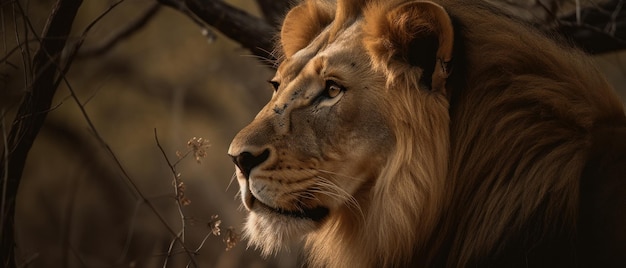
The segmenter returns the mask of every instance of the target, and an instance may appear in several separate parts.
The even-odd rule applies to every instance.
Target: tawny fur
[[[447,24],[430,13],[408,15],[404,18],[390,17],[388,13],[407,1],[379,1],[347,0],[338,3],[307,1],[293,9],[284,22],[280,43],[286,60],[310,44],[321,47],[331,44],[351,26],[359,29],[358,39],[351,43],[357,52],[343,57],[361,57],[359,62],[368,62],[367,76],[380,77],[377,84],[367,85],[383,92],[380,98],[366,101],[386,108],[378,110],[389,121],[389,127],[394,136],[394,146],[384,164],[376,169],[380,174],[351,194],[358,203],[361,213],[347,206],[332,212],[317,229],[305,237],[309,265],[313,267],[386,267],[421,264],[460,267],[481,264],[482,260],[508,247],[510,241],[521,241],[528,235],[529,245],[555,233],[565,237],[575,237],[579,206],[580,179],[592,142],[591,134],[598,122],[614,120],[621,125],[625,123],[623,105],[600,73],[589,59],[576,50],[560,44],[527,26],[501,14],[490,6],[472,1],[432,1],[444,8],[454,23],[454,41],[440,38]],[[424,88],[425,68],[407,63],[415,38],[435,38],[441,46],[446,41],[453,50],[451,75],[445,78],[445,89]],[[250,237],[261,235],[253,244],[264,248],[263,242],[272,232],[264,226],[247,226]],[[255,228],[265,229],[262,236]],[[441,77],[433,76],[433,84]],[[530,226],[539,230],[526,231]]]

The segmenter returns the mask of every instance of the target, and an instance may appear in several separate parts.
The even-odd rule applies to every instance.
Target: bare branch
[[[274,62],[275,58],[273,54],[272,55],[274,38],[277,28],[272,26],[264,20],[229,5],[221,1],[207,0],[175,0],[157,0],[162,4],[167,5],[187,14],[190,12],[207,24],[217,29],[228,37],[236,41],[256,55]]]
[[[14,227],[15,199],[26,157],[31,146],[40,129],[51,106],[51,101],[61,81],[66,83],[71,93],[71,97],[75,100],[93,133],[118,165],[126,180],[141,200],[148,206],[171,233],[175,234],[174,230],[168,225],[165,219],[142,193],[127,173],[111,149],[100,136],[94,126],[65,76],[73,60],[91,28],[115,7],[125,0],[120,0],[113,4],[86,27],[78,41],[71,50],[64,64],[61,63],[61,53],[66,46],[66,42],[79,6],[83,2],[80,0],[58,0],[45,27],[40,43],[40,49],[33,58],[33,71],[35,75],[31,86],[27,92],[17,114],[8,137],[8,141],[5,145],[8,153],[2,153],[0,174],[5,173],[9,175],[2,177],[3,192],[7,193],[3,195],[3,203],[2,228],[1,232],[2,242],[3,267],[15,267],[14,245],[15,246],[13,231]],[[176,241],[180,242],[183,248],[188,254],[191,262],[197,267],[194,255],[187,249],[177,236]]]
[[[98,45],[94,47],[88,48],[81,50],[78,56],[81,57],[87,57],[98,56],[103,54],[109,51],[113,48],[120,42],[126,39],[136,32],[141,29],[157,14],[160,9],[161,5],[154,3],[141,15],[134,21],[129,23],[128,25],[114,34],[107,38],[107,40]]]
[[[504,8],[524,20],[549,33],[557,32],[574,42],[578,46],[590,53],[602,53],[626,48],[626,11],[622,8],[623,0],[597,0],[601,4],[589,5],[577,5],[572,10],[572,14],[562,14],[561,9],[562,0],[530,0],[525,2],[492,0],[492,2]],[[256,0],[267,20],[260,19],[220,1],[208,0],[156,0],[159,2],[174,8],[188,15],[198,23],[198,19],[220,31],[252,52],[263,59],[269,59],[271,64],[275,59],[273,53],[273,37],[277,31],[278,22],[289,6],[290,1]]]
[[[183,186],[180,179],[180,175],[176,169],[176,164],[172,164],[167,155],[164,149],[160,143],[158,137],[157,133],[157,129],[155,127],[154,134],[155,142],[172,173],[173,177],[173,182],[174,190],[176,198],[175,198],[178,211],[180,217],[181,227],[180,231],[178,232],[176,236],[171,242],[167,252],[163,267],[166,267],[170,256],[171,256],[174,243],[178,240],[184,247],[185,238],[185,234],[186,224],[185,217],[183,211],[184,190],[180,188]],[[189,260],[191,263],[192,259]]]
[[[0,249],[3,257],[2,263],[4,267],[16,267],[14,252],[14,228],[15,200],[27,155],[44,121],[51,106],[51,102],[57,88],[54,84],[58,71],[60,56],[70,32],[73,21],[82,2],[81,0],[59,0],[53,9],[44,29],[40,46],[33,59],[33,73],[37,75],[25,95],[11,128],[8,138],[8,154],[2,153],[1,175],[8,168],[7,177],[2,177],[3,183],[6,187],[6,194],[4,202],[4,215],[0,215],[2,223],[2,229],[0,235],[2,241]]]
[[[256,0],[263,14],[266,21],[271,25],[275,27],[280,26],[283,18],[290,7],[289,1],[265,0]]]

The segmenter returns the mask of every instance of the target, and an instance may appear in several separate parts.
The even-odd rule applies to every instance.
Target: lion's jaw
[[[367,194],[367,184],[375,178],[376,170],[366,167],[350,172],[344,168],[328,168],[328,163],[324,164],[313,161],[299,161],[275,160],[284,163],[289,163],[276,168],[264,166],[254,170],[247,179],[241,171],[236,171],[243,205],[249,213],[244,229],[244,235],[248,238],[250,245],[261,250],[262,254],[266,256],[281,250],[289,250],[289,246],[321,228],[325,223],[341,214],[349,214],[353,218],[364,218],[363,214],[366,209],[361,201]],[[376,161],[371,161],[372,167],[377,166]],[[314,168],[300,168],[309,166],[314,164]]]

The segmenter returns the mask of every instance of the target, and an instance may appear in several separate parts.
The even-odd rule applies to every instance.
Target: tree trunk
[[[0,215],[0,229],[2,260],[2,267],[16,267],[14,229],[16,197],[25,162],[29,151],[50,109],[52,100],[57,89],[59,76],[61,72],[61,53],[65,47],[66,41],[71,29],[72,23],[83,0],[58,0],[49,17],[44,29],[39,49],[32,60],[33,74],[32,84],[28,86],[10,130],[5,150],[8,154],[2,153],[0,168],[2,191],[2,215]]]

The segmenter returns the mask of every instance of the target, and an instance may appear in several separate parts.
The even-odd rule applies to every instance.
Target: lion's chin
[[[275,209],[258,202],[250,212],[244,230],[244,234],[247,238],[249,242],[249,246],[253,246],[261,251],[263,256],[268,256],[274,254],[282,250],[288,250],[291,243],[299,241],[306,235],[317,229],[321,221],[326,218],[329,213],[328,208],[319,207],[298,212]]]

